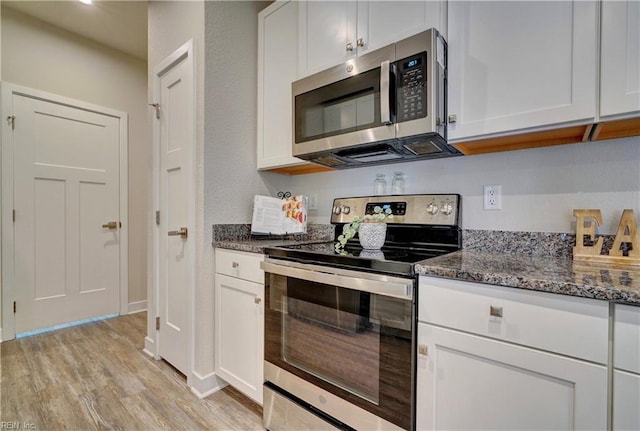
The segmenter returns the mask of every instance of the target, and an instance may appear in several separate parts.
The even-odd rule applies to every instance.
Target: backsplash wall
[[[377,172],[386,174],[389,190],[394,171],[403,171],[406,177],[406,193],[459,193],[462,197],[462,226],[466,229],[542,232],[575,232],[575,218],[571,215],[574,208],[601,208],[604,224],[597,232],[612,234],[616,231],[623,209],[633,209],[637,218],[640,213],[640,137],[496,153],[403,163],[291,177],[289,187],[292,193],[318,194],[318,209],[310,214],[310,221],[317,223],[328,223],[333,197],[370,195],[373,191],[373,181]],[[492,211],[483,210],[483,185],[502,184],[502,210]]]

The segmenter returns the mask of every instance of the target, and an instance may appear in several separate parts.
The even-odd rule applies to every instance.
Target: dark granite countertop
[[[463,250],[426,260],[416,265],[416,272],[425,275],[540,291],[640,305],[640,268],[619,268],[574,263],[571,258],[546,256],[524,255],[506,253]]]
[[[216,248],[219,248],[233,250],[264,254],[265,249],[271,247],[276,247],[292,245],[308,244],[312,243],[327,242],[322,240],[314,239],[265,239],[256,238],[252,239],[240,240],[235,241],[231,240],[227,241],[218,241],[212,245]]]
[[[308,233],[275,237],[252,235],[250,225],[246,224],[213,224],[212,247],[256,253],[264,253],[265,248],[283,246],[327,242],[333,239],[334,229],[332,225],[318,225],[310,224],[308,227]]]

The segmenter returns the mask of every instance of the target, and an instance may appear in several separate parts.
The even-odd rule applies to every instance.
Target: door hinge
[[[156,330],[160,330],[160,317],[156,317]]]
[[[151,104],[148,105],[151,106],[155,109],[155,115],[157,119],[160,119],[160,104],[158,103],[153,103]]]
[[[10,125],[12,130],[15,130],[15,118],[17,118],[13,115],[11,115],[7,117],[7,121],[9,125]]]
[[[17,310],[17,304],[15,300],[13,303],[13,313],[15,314]]]
[[[16,220],[16,212],[14,208],[12,211],[12,221],[15,222]]]
[[[160,225],[160,211],[156,211],[155,214],[155,221],[156,225]]]

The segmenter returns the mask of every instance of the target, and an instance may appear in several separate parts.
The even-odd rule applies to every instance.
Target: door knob
[[[118,227],[118,222],[112,221],[102,225],[102,228],[113,229],[117,229]]]
[[[183,238],[187,238],[188,236],[188,231],[187,227],[181,227],[180,230],[174,231],[170,231],[168,232],[168,236],[179,236]]]

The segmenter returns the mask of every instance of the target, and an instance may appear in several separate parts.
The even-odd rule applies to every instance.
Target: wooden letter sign
[[[591,241],[595,241],[595,236],[596,226],[593,222],[599,225],[603,224],[603,220],[601,215],[601,211],[597,209],[587,209],[585,210],[574,210],[573,215],[577,218],[576,227],[576,245],[573,250],[574,259],[576,255],[600,256],[604,239],[601,237],[597,240],[596,244],[592,246],[584,246],[584,236],[587,235]]]
[[[597,240],[593,246],[584,246],[584,239],[585,235],[594,242],[596,224],[600,226],[603,222],[600,210],[596,209],[588,209],[586,210],[574,210],[573,213],[577,220],[576,231],[576,245],[573,249],[573,255],[574,261],[591,262],[619,265],[629,265],[640,266],[640,235],[637,228],[637,224],[632,210],[626,208],[622,215],[617,231],[613,245],[609,251],[608,255],[602,255],[603,238],[601,237]],[[627,256],[623,256],[622,245],[624,242],[630,245]]]

